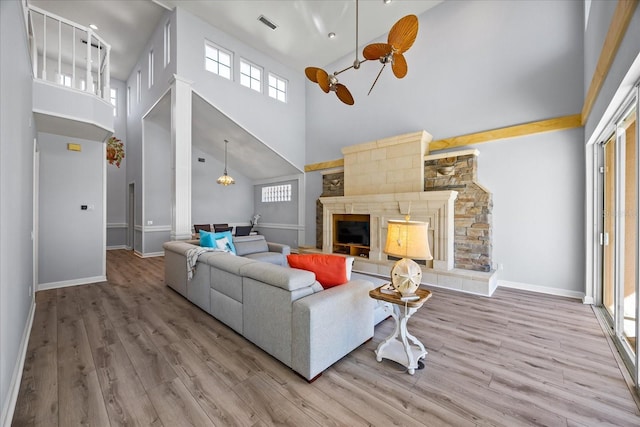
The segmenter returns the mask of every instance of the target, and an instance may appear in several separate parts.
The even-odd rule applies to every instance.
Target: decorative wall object
[[[119,139],[112,135],[107,142],[106,154],[106,158],[109,164],[115,164],[119,168],[122,161],[125,157],[125,151],[123,142]]]

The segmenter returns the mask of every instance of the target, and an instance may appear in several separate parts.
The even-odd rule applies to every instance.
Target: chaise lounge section
[[[208,252],[199,256],[192,279],[188,281],[187,266],[187,252],[196,246],[190,243],[176,241],[165,243],[165,283],[189,300],[291,368],[307,380],[312,381],[331,365],[374,336],[374,303],[367,293],[375,287],[370,281],[359,279],[349,280],[344,284],[324,290],[312,272],[270,263],[245,256],[236,256],[222,252]],[[239,254],[238,243],[233,239]]]

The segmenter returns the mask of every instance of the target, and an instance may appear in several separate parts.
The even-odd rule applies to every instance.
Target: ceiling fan
[[[402,78],[406,76],[408,69],[407,63],[403,54],[412,46],[417,36],[418,28],[418,18],[414,15],[408,15],[402,18],[394,24],[389,33],[387,43],[374,43],[366,46],[363,52],[364,60],[358,59],[358,0],[356,0],[356,57],[352,65],[342,70],[329,74],[323,69],[316,67],[309,67],[305,68],[305,74],[310,81],[317,83],[325,93],[332,91],[336,92],[337,97],[344,103],[348,105],[354,105],[353,96],[344,84],[339,83],[337,76],[350,69],[359,69],[361,64],[369,60],[379,60],[383,65],[372,85],[368,94],[370,94],[386,65],[391,64],[394,75],[398,78]]]

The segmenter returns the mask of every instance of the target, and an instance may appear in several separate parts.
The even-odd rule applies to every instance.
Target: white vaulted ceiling
[[[93,23],[99,27],[96,32],[112,46],[111,54],[112,76],[120,80],[126,80],[164,11],[178,6],[201,18],[239,40],[267,54],[282,63],[302,72],[305,66],[324,66],[355,51],[356,0],[133,0],[30,0],[29,3],[85,26]],[[363,46],[370,41],[386,34],[396,21],[407,14],[419,15],[444,0],[394,0],[387,4],[380,0],[359,0],[359,35],[360,53]],[[278,26],[276,30],[271,30],[258,20],[259,15],[263,15]],[[328,32],[334,32],[337,36],[332,39],[327,38]]]

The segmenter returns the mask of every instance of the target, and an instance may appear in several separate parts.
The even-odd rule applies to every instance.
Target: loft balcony
[[[29,37],[34,80],[33,99],[33,110],[38,131],[59,134],[77,138],[103,141],[113,133],[114,121],[110,85],[110,45],[88,28],[34,6],[28,5],[25,10],[26,23]]]

